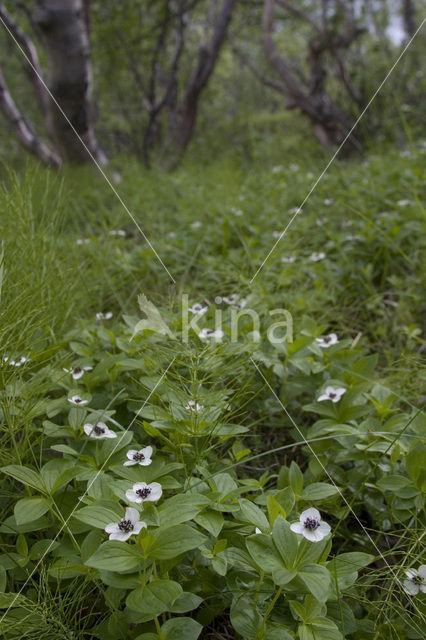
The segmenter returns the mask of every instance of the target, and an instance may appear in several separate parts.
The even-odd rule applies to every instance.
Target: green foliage
[[[3,192],[2,227],[4,242],[0,368],[1,478],[0,628],[5,638],[195,639],[222,625],[245,640],[310,639],[395,640],[421,639],[424,595],[408,596],[404,590],[405,570],[419,567],[424,549],[425,434],[420,391],[422,255],[421,149],[406,159],[397,154],[371,157],[369,167],[342,163],[323,183],[282,241],[284,257],[295,254],[296,263],[282,262],[280,245],[250,287],[248,281],[275,241],[273,232],[282,227],[282,212],[300,203],[309,181],[302,169],[265,167],[249,172],[226,162],[205,174],[201,168],[182,169],[171,176],[143,173],[144,229],[178,282],[172,289],[147,245],[141,242],[101,183],[77,169],[66,176],[55,211],[41,204],[46,177],[28,175]],[[185,343],[179,294],[188,292],[188,305],[205,300],[210,303],[198,326],[214,328],[216,313],[222,313],[222,341],[202,342],[191,328]],[[238,336],[232,341],[232,307],[214,298],[239,293],[259,316],[260,342],[253,341],[251,317],[240,317]],[[332,532],[315,543],[291,529],[311,506],[319,511]],[[274,344],[266,335],[275,319],[268,310],[284,307],[292,313],[292,335]],[[109,539],[108,525],[121,523],[130,506],[146,526],[126,540]],[[125,494],[138,482],[162,484],[162,496],[155,501],[131,502]],[[139,167],[130,167],[122,179],[132,210],[141,204]],[[151,464],[125,466],[128,450],[153,447]],[[116,433],[115,439],[96,439],[86,434],[83,426],[100,422]],[[346,389],[339,402],[318,401],[328,386]],[[317,340],[334,331],[339,341],[324,349]],[[18,251],[25,232],[33,240],[32,251]],[[182,226],[171,239],[166,232],[178,218]],[[362,240],[347,240],[346,221]],[[126,237],[109,235],[110,228],[125,228]],[[67,265],[65,280],[56,277],[64,260]],[[312,252],[325,252],[323,260],[310,261]],[[113,318],[96,318],[96,313],[112,310]],[[137,303],[141,281],[146,298]],[[244,215],[237,217],[230,207],[241,207]],[[409,194],[410,204],[397,203]],[[21,354],[29,359],[15,366]],[[87,246],[75,243],[87,236]],[[334,203],[323,202],[332,193]]]

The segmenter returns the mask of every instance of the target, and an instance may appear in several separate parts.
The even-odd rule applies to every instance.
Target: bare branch
[[[32,128],[17,107],[9,91],[3,74],[0,70],[0,106],[4,114],[9,121],[17,137],[23,146],[36,156],[44,163],[55,168],[59,168],[61,164],[61,159],[53,152],[48,147],[40,138],[33,133]]]
[[[261,73],[257,67],[253,63],[248,56],[244,54],[242,50],[237,46],[235,42],[232,42],[231,46],[233,52],[241,62],[245,66],[246,66],[257,80],[264,85],[282,94],[286,88],[281,83],[272,79],[267,77],[265,74]]]
[[[48,109],[48,96],[41,80],[44,75],[39,60],[36,48],[33,43],[26,35],[23,31],[13,20],[3,4],[0,4],[0,19],[22,48],[22,49],[30,63],[27,68],[31,78],[32,83],[34,87],[37,99],[43,115],[46,116]]]

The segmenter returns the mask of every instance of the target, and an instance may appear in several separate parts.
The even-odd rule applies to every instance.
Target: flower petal
[[[92,433],[93,429],[93,425],[89,424],[85,424],[83,428],[86,435],[90,436]]]
[[[139,521],[139,511],[136,509],[131,507],[127,507],[125,513],[125,519],[130,520],[130,521],[133,525]]]
[[[138,503],[142,502],[141,498],[139,497],[133,489],[130,489],[126,491],[125,495],[128,500],[132,502],[136,502]]]
[[[130,460],[123,462],[123,466],[132,466],[138,464],[137,461]]]
[[[119,523],[110,523],[104,529],[106,533],[116,533],[119,531],[120,531],[118,524]]]
[[[424,580],[426,580],[426,565],[422,565],[418,568],[417,572],[421,577]]]
[[[300,522],[296,522],[290,525],[290,529],[294,532],[299,534],[303,534],[304,532],[304,527],[302,523]]]
[[[327,394],[323,394],[317,398],[317,402],[321,402],[327,400],[329,400],[330,399],[328,395]]]
[[[134,455],[138,453],[137,450],[130,450],[128,451],[127,451],[126,455],[129,460],[133,461],[133,459]]]
[[[311,531],[311,530],[304,528],[303,532],[303,536],[308,540],[312,542],[318,542],[322,540],[324,536],[316,530]]]
[[[321,516],[319,511],[315,508],[309,508],[307,509],[301,513],[300,517],[300,521],[303,525],[304,521],[308,518],[311,518],[317,520],[317,521],[321,521]]]
[[[412,580],[404,580],[403,583],[403,587],[405,591],[408,595],[417,595],[419,592],[419,586],[411,581]]]
[[[147,527],[147,525],[145,522],[139,521],[134,524],[134,529],[132,533],[137,534],[139,534],[142,529]]]
[[[320,525],[316,530],[318,532],[324,537],[328,535],[331,531],[331,528],[329,524],[323,521],[322,521]]]
[[[141,449],[139,452],[140,453],[146,458],[151,458],[153,451],[152,447],[151,446],[147,446],[147,447]]]
[[[111,533],[109,537],[110,540],[126,541],[129,539],[132,534],[132,532],[127,533],[119,531],[120,532],[115,533]]]
[[[162,495],[162,488],[160,483],[154,482],[149,485],[149,487],[151,491],[150,495],[147,498],[148,501],[155,501],[159,500]]]

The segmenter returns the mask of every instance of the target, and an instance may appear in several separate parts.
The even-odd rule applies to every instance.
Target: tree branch
[[[42,81],[44,75],[40,65],[36,48],[33,43],[26,35],[23,31],[13,20],[7,11],[4,5],[0,3],[0,18],[6,27],[22,48],[22,49],[30,63],[28,69],[40,108],[45,118],[48,111],[48,96]]]
[[[9,121],[20,143],[44,163],[55,168],[59,168],[61,164],[61,160],[55,153],[51,151],[43,141],[37,136],[33,132],[27,121],[17,107],[9,91],[3,74],[0,69],[0,107],[6,117]]]

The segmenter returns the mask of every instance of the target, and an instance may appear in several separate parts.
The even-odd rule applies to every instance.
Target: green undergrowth
[[[298,213],[297,209],[324,168],[320,160],[244,163],[229,159],[202,167],[189,162],[171,175],[117,162],[114,186],[142,230],[143,236],[101,176],[82,168],[58,176],[33,167],[18,176],[8,174],[0,199],[0,412],[2,476],[0,498],[0,628],[5,638],[79,638],[162,640],[231,637],[253,640],[421,639],[426,611],[423,590],[406,572],[422,565],[424,542],[425,442],[424,389],[424,147],[420,144],[405,152],[395,151],[333,164]],[[148,483],[158,498],[134,502],[127,494],[138,481]],[[205,308],[185,339],[185,319],[196,302]],[[130,531],[129,539],[110,539],[104,529],[113,522]],[[296,530],[300,517],[312,530],[327,531],[317,542]],[[146,525],[134,536],[124,509]],[[197,337],[202,329],[221,330],[219,339]],[[307,521],[306,510],[315,508],[323,520]],[[144,449],[144,464],[124,465]],[[276,342],[270,336],[275,322],[281,322]]]

